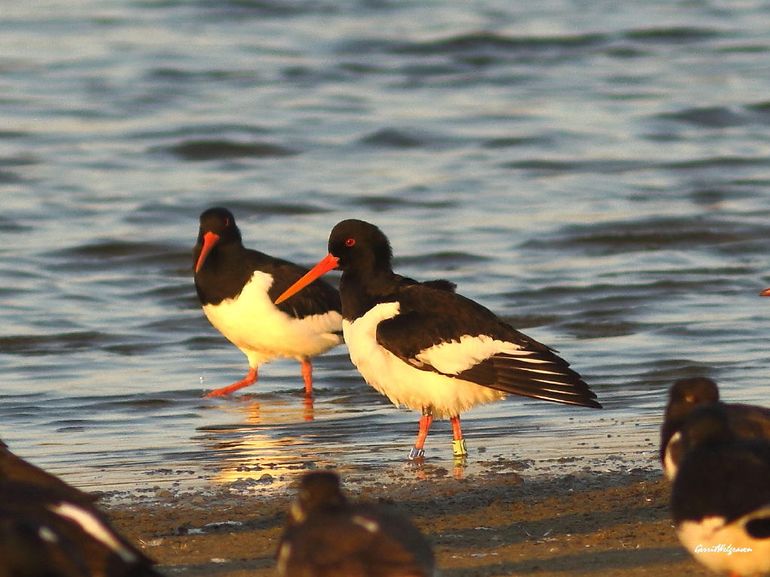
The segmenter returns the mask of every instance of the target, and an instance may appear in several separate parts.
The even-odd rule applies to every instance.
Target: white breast
[[[343,332],[351,359],[367,382],[398,406],[405,406],[417,411],[432,406],[435,417],[447,417],[457,415],[475,405],[501,399],[506,395],[498,391],[463,380],[439,374],[429,370],[421,370],[403,361],[378,344],[376,340],[377,325],[384,320],[394,318],[399,312],[399,302],[379,303],[361,317],[352,322],[343,320]]]
[[[681,542],[699,562],[713,571],[724,573],[730,572],[740,575],[763,575],[770,571],[770,538],[760,539],[751,537],[745,530],[745,525],[750,519],[761,516],[770,516],[770,505],[763,510],[753,513],[726,525],[722,517],[707,517],[697,521],[684,521],[677,526],[677,534]]]
[[[298,319],[279,310],[269,298],[268,291],[273,281],[272,276],[256,270],[241,293],[235,298],[225,300],[216,305],[204,305],[203,310],[211,324],[247,356],[252,367],[277,357],[302,358],[318,355],[340,343],[339,335],[333,333],[341,330],[342,318],[339,312],[334,311]]]
[[[678,465],[674,461],[672,454],[674,447],[681,442],[681,432],[678,431],[672,435],[667,444],[664,453],[663,467],[665,475],[668,480],[673,481],[678,471]]]

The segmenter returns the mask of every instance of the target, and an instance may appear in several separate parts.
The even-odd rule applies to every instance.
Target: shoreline
[[[636,469],[623,473],[583,472],[554,477],[533,477],[508,470],[492,470],[457,480],[443,468],[426,465],[413,473],[383,483],[366,474],[342,474],[343,488],[352,500],[385,502],[412,519],[433,544],[441,576],[447,577],[483,577],[533,574],[544,577],[589,573],[594,577],[639,576],[645,575],[706,577],[711,574],[697,564],[679,544],[668,511],[669,486],[658,470]],[[161,491],[152,498],[130,498],[102,505],[118,529],[158,562],[158,568],[165,575],[235,577],[274,575],[274,552],[283,529],[284,515],[294,495],[293,487],[258,493],[237,492],[227,487],[206,491],[179,492]]]

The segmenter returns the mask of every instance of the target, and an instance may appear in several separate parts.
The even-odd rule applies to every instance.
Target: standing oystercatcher
[[[281,303],[326,272],[336,267],[343,270],[340,286],[344,335],[351,359],[367,382],[397,405],[422,411],[416,443],[410,453],[410,460],[424,456],[424,445],[433,417],[449,417],[453,430],[453,454],[461,458],[467,453],[460,425],[460,413],[478,404],[501,399],[508,393],[568,404],[600,408],[595,395],[576,372],[550,348],[519,332],[481,305],[455,293],[453,284],[447,281],[419,282],[393,273],[391,265],[392,253],[388,239],[376,226],[360,220],[345,220],[334,226],[328,242],[329,254],[306,275],[280,296],[276,302]]]
[[[387,507],[364,503],[350,504],[341,490],[338,475],[325,471],[308,473],[301,479],[297,497],[290,509],[286,528],[277,551],[277,572],[282,577],[431,577],[435,571],[434,556],[429,543],[416,527],[408,520]]]
[[[730,430],[737,437],[745,439],[761,439],[770,440],[770,408],[745,404],[725,404],[720,402],[718,386],[713,380],[702,377],[679,379],[669,390],[669,398],[661,431],[660,457],[665,476],[670,480],[675,479],[679,464],[684,455],[681,430],[691,416],[697,413],[703,407],[718,405],[724,408]]]
[[[210,323],[247,356],[250,370],[245,378],[231,385],[208,392],[207,397],[226,395],[256,382],[258,367],[263,363],[279,357],[296,358],[301,364],[306,396],[312,395],[312,367],[310,358],[329,350],[341,342],[341,321],[339,293],[324,281],[313,283],[303,298],[281,306],[273,304],[275,298],[307,271],[293,263],[244,248],[240,231],[231,212],[224,208],[214,207],[201,213],[198,239],[193,252],[196,290],[204,312]]]
[[[770,441],[759,439],[741,439],[732,432],[727,407],[720,403],[701,407],[688,418],[681,431],[681,441],[684,446],[684,456],[672,487],[671,500],[671,511],[677,534],[681,542],[698,561],[713,571],[728,572],[735,577],[750,577],[769,574],[770,570]]]

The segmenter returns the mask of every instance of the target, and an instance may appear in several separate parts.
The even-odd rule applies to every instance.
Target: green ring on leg
[[[468,454],[466,446],[465,439],[456,439],[452,441],[452,448],[454,457],[464,457]]]

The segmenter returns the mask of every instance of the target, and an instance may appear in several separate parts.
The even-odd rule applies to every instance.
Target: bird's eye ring
[[[356,243],[356,242],[355,238],[351,238],[353,237],[346,239],[345,244],[346,247],[353,247]]]

